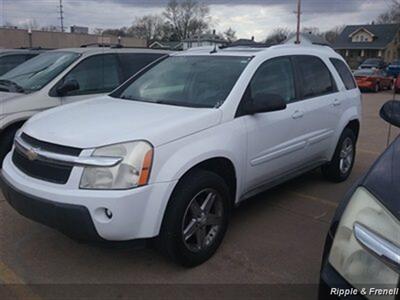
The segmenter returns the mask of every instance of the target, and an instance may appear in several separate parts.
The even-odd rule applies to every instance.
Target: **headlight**
[[[400,238],[400,222],[370,193],[364,188],[359,188],[354,194],[349,203],[343,215],[336,233],[329,257],[330,264],[350,283],[357,288],[360,289],[369,285],[375,286],[381,285],[397,287],[399,280],[399,274],[385,262],[384,256],[378,251],[370,251],[374,249],[389,250],[384,248],[391,244],[395,250],[399,244]]]
[[[98,157],[121,157],[122,161],[117,166],[109,168],[99,167],[85,167],[80,184],[81,189],[111,190],[120,189],[128,189],[145,185],[148,183],[153,156],[153,147],[147,142],[141,141],[127,143],[117,144],[96,149],[91,156]]]

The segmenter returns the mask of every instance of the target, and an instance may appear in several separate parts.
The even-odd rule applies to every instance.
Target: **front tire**
[[[7,154],[11,151],[15,135],[19,128],[20,127],[12,127],[5,129],[5,130],[2,134],[0,140],[0,170],[1,168],[4,160]]]
[[[354,165],[356,153],[356,135],[352,129],[346,128],[343,132],[340,138],[333,157],[332,161],[322,167],[322,171],[324,175],[328,180],[339,183],[347,180],[351,173]]]
[[[174,261],[186,267],[194,267],[203,263],[212,257],[222,242],[228,226],[230,206],[230,195],[228,187],[223,179],[216,174],[208,171],[201,170],[197,170],[183,178],[178,184],[172,195],[165,213],[159,237],[157,239],[157,246],[161,251]]]

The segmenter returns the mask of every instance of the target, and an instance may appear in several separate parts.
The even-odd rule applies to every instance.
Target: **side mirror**
[[[259,93],[246,102],[245,106],[245,110],[247,114],[253,114],[271,112],[284,110],[288,107],[285,101],[281,96],[274,94],[265,94]]]
[[[79,90],[80,87],[78,81],[74,79],[70,80],[68,80],[64,82],[57,88],[57,92],[58,96],[64,96],[69,92]]]
[[[384,104],[380,111],[380,115],[382,119],[391,124],[395,126],[400,128],[400,101],[392,100],[390,100]]]

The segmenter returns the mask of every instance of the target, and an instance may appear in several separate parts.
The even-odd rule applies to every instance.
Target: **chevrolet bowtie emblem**
[[[28,149],[30,150],[27,150],[25,154],[26,154],[27,158],[31,161],[33,161],[37,159],[38,158],[38,154],[32,149]]]

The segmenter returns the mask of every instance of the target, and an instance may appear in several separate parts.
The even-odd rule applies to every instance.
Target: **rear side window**
[[[332,93],[337,91],[337,89],[331,74],[328,68],[322,60],[317,57],[313,56],[294,56],[299,75],[302,81],[301,88],[302,94],[302,98],[309,98],[316,97]]]
[[[165,55],[166,54],[161,54],[151,53],[147,54],[141,53],[123,53],[118,55],[121,62],[122,73],[123,77],[123,81],[125,81],[145,67],[156,60]]]
[[[333,65],[339,74],[347,90],[355,89],[357,87],[353,76],[351,72],[344,62],[339,59],[334,58],[330,58],[330,60]]]

